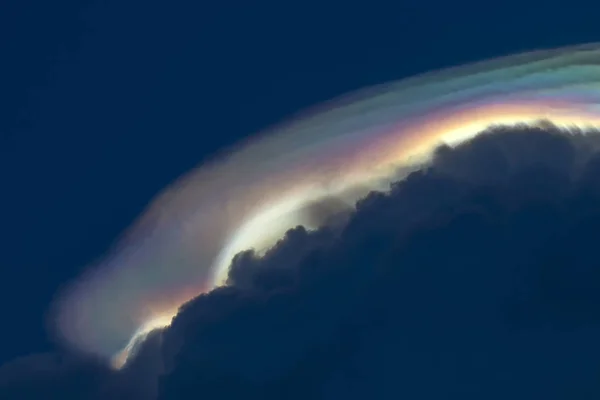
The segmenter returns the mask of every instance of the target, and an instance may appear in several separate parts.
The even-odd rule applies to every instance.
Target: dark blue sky
[[[24,0],[3,2],[0,8],[0,48],[1,54],[0,107],[0,313],[4,321],[0,335],[0,362],[22,354],[47,350],[52,347],[44,332],[44,312],[58,287],[77,275],[84,265],[99,257],[160,189],[216,151],[303,108],[356,88],[437,68],[521,50],[600,40],[596,9],[553,6],[540,1],[518,2],[375,1],[363,2],[341,1],[302,2],[254,2],[154,1],[48,1]]]

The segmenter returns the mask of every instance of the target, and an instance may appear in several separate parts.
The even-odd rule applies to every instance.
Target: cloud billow
[[[428,165],[393,184],[388,192],[371,192],[351,211],[333,198],[311,206],[314,213],[333,210],[332,223],[314,231],[300,226],[291,230],[263,256],[248,249],[234,257],[226,284],[185,303],[170,327],[152,333],[123,370],[113,371],[96,362],[54,355],[37,355],[0,368],[0,399],[138,399],[142,400],[233,399],[427,399],[432,398],[495,399],[586,399],[600,396],[600,264],[596,245],[600,225],[600,135],[596,132],[566,131],[544,124],[533,127],[495,127],[455,148],[439,147]]]
[[[227,285],[187,303],[165,334],[163,350],[168,373],[160,379],[160,399],[232,399],[241,397],[263,399],[412,398],[591,398],[600,395],[600,342],[600,264],[596,248],[600,222],[600,161],[597,133],[564,132],[552,125],[533,127],[497,127],[456,148],[438,148],[430,165],[393,185],[389,193],[372,193],[360,202],[344,227],[325,227],[317,231],[295,228],[262,258],[249,251],[238,255],[233,261]]]

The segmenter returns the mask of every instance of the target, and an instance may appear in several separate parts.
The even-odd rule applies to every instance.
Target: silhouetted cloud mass
[[[600,262],[597,246],[600,229],[600,134],[562,131],[550,124],[537,127],[495,127],[457,148],[439,147],[426,167],[393,184],[389,193],[371,192],[351,212],[334,198],[310,209],[316,216],[338,210],[327,226],[313,231],[297,226],[261,258],[251,250],[238,254],[232,263],[227,284],[185,304],[169,329],[151,335],[125,370],[111,373],[93,364],[57,363],[55,356],[34,356],[28,361],[5,366],[0,372],[0,399],[58,398],[197,399],[444,399],[588,399],[600,397]]]
[[[600,268],[596,247],[600,223],[600,159],[598,134],[565,133],[550,125],[535,127],[496,127],[457,148],[439,147],[430,165],[392,186],[390,193],[370,193],[357,207],[345,226],[308,231],[301,227],[292,230],[262,258],[249,251],[239,254],[233,261],[227,286],[202,296],[186,305],[165,335],[164,355],[168,373],[161,380],[161,399],[318,399],[471,398],[475,399],[596,398],[600,395]]]

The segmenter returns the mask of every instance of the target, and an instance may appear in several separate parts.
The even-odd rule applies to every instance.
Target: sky
[[[280,2],[209,4],[195,2],[119,1],[64,1],[59,4],[30,0],[4,3],[0,11],[0,44],[3,56],[0,90],[0,177],[2,182],[0,238],[0,310],[6,322],[0,334],[0,363],[28,354],[55,351],[56,345],[46,331],[46,311],[56,291],[81,273],[84,266],[99,258],[160,190],[178,177],[218,151],[297,112],[348,91],[434,69],[525,50],[600,40],[594,10],[520,2],[492,5],[475,1],[455,2],[306,2],[294,7]]]

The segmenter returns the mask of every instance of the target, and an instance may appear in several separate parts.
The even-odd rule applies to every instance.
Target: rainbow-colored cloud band
[[[331,196],[339,196],[350,202],[357,200],[358,192],[347,192],[351,187],[380,188],[382,182],[389,182],[397,168],[423,159],[441,142],[453,144],[472,137],[492,124],[536,123],[544,118],[559,126],[600,127],[600,43],[532,52],[432,73],[366,90],[323,106],[321,110],[265,132],[252,141],[199,168],[178,181],[158,197],[112,253],[59,296],[51,314],[62,339],[77,349],[110,358],[120,365],[132,347],[131,337],[138,339],[155,327],[168,325],[182,303],[222,283],[233,254],[248,248],[267,249],[289,228],[308,222],[302,211],[306,204]]]

